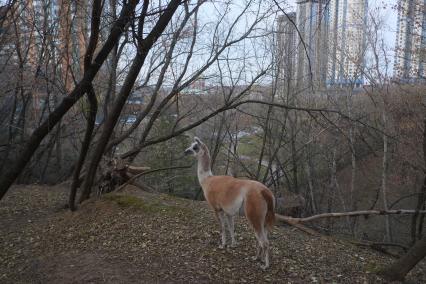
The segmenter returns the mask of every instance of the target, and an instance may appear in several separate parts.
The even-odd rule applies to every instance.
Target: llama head
[[[184,151],[185,155],[192,155],[196,157],[201,156],[208,150],[206,150],[206,146],[198,137],[194,137],[194,142]]]

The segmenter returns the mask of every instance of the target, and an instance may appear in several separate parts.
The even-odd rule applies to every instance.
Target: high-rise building
[[[7,31],[13,35],[13,39],[9,43],[13,48],[3,52],[6,56],[10,56],[9,65],[17,64],[18,59],[17,50],[19,47],[22,56],[21,60],[25,61],[24,68],[30,69],[34,72],[41,55],[42,46],[45,44],[46,40],[52,41],[57,37],[54,30],[57,30],[57,25],[55,25],[56,12],[59,6],[53,0],[26,0],[14,2],[2,8],[8,10],[8,17],[9,25]]]
[[[19,22],[20,32],[24,46],[28,46],[28,61],[29,65],[33,70],[38,64],[38,60],[43,50],[46,54],[46,49],[53,48],[56,50],[52,53],[56,56],[58,70],[60,74],[63,92],[67,93],[71,91],[74,78],[82,76],[83,70],[83,61],[86,45],[86,39],[88,31],[88,12],[89,6],[86,0],[77,1],[65,0],[26,0],[19,2],[19,11],[22,11],[17,19]]]
[[[394,70],[394,76],[400,80],[409,81],[415,81],[419,79],[426,79],[426,73],[425,69],[426,65],[426,0],[400,0],[397,7],[398,11],[397,31]]]
[[[15,48],[14,44],[15,40],[15,35],[12,29],[13,23],[12,12],[10,6],[4,5],[6,6],[0,6],[0,43],[1,41],[0,50],[0,66],[3,66],[11,59],[7,57]]]
[[[280,88],[284,93],[288,90],[294,87],[296,82],[295,74],[296,62],[296,54],[297,52],[296,41],[298,37],[296,27],[296,13],[292,12],[286,15],[282,15],[278,17],[277,24],[276,47],[276,60],[278,76],[278,83]]]
[[[19,79],[23,89],[28,90],[32,97],[32,101],[36,106],[46,93],[45,77],[54,76],[55,80],[54,88],[49,85],[49,91],[59,95],[69,93],[74,83],[74,78],[81,79],[83,61],[86,44],[83,39],[87,32],[89,6],[85,0],[78,1],[62,0],[27,0],[23,1],[12,1],[10,5],[0,7],[0,38],[2,44],[0,48],[0,67],[2,71],[2,78],[14,76],[18,76],[18,70],[23,71],[22,75],[26,80]],[[12,81],[18,79],[12,78],[5,82]],[[56,100],[55,95],[49,97]]]
[[[365,64],[364,59],[366,51],[366,41],[365,37],[368,2],[367,0],[332,0],[329,2],[328,13],[329,40],[330,46],[329,53],[328,66],[327,85],[346,85],[350,84],[356,86],[364,83],[363,76],[363,72]]]
[[[297,27],[300,33],[300,38],[298,38],[297,49],[297,66],[296,71],[297,83],[299,87],[303,86],[307,86],[312,82],[316,88],[321,88],[325,86],[327,65],[328,48],[327,37],[328,31],[327,22],[328,22],[326,10],[328,1],[324,0],[300,0],[296,2],[297,4]]]

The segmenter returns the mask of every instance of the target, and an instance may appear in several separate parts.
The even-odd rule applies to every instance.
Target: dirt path
[[[66,186],[47,187],[37,186],[25,186],[12,189],[0,204],[1,247],[0,256],[0,283],[138,283],[167,282],[204,283],[208,282],[251,283],[269,282],[278,283],[384,283],[372,273],[380,266],[390,262],[391,258],[369,250],[360,248],[344,242],[322,237],[311,237],[287,227],[276,227],[271,235],[272,253],[272,266],[266,273],[261,270],[258,263],[251,261],[250,257],[254,254],[254,236],[244,219],[238,218],[236,229],[239,244],[236,249],[218,250],[219,238],[218,226],[211,213],[203,202],[195,202],[162,195],[148,194],[131,188],[119,194],[108,195],[100,200],[92,200],[83,205],[77,212],[71,213],[62,207],[66,202]],[[426,283],[426,269],[424,262],[408,276],[415,283]]]

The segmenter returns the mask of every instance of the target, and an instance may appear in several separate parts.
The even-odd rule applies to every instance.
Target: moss
[[[377,273],[383,268],[381,267],[375,263],[371,262],[370,262],[366,264],[365,267],[367,273]]]
[[[122,207],[143,207],[144,205],[142,199],[136,197],[123,195],[108,194],[104,196],[105,201],[106,200],[113,201]]]
[[[179,200],[179,198],[173,195],[167,194],[160,194],[158,198],[162,200],[170,201],[174,201]]]

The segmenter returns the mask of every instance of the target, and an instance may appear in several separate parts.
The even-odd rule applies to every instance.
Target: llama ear
[[[200,146],[202,144],[201,140],[197,137],[194,137],[194,139]]]

